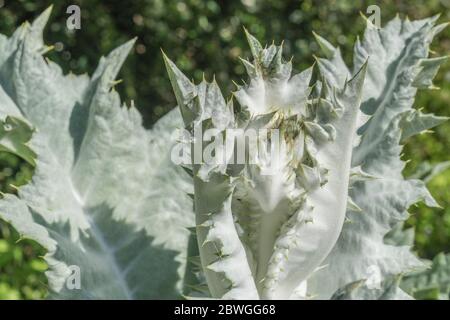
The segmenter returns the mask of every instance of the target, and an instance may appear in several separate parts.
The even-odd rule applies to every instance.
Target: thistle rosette
[[[356,131],[356,120],[360,103],[365,67],[341,87],[332,86],[326,79],[321,84],[317,95],[312,95],[310,83],[313,67],[291,77],[292,63],[283,61],[282,46],[273,45],[264,48],[254,37],[247,33],[253,58],[252,62],[242,59],[249,77],[248,85],[238,86],[234,96],[239,104],[235,107],[224,99],[216,82],[209,83],[204,80],[196,86],[165,56],[165,61],[186,129],[190,135],[191,166],[194,185],[194,207],[196,215],[196,229],[201,263],[211,295],[215,298],[246,299],[281,299],[305,297],[305,282],[327,255],[337,239],[344,222],[350,172],[351,148]],[[197,163],[194,154],[199,145],[208,148],[210,139],[195,134],[200,129],[214,129],[216,140],[222,141],[230,136],[230,130],[240,130],[230,151],[223,143],[215,144],[214,153],[220,160],[212,163]],[[256,143],[245,143],[248,130],[264,131],[269,130],[271,134],[256,134]],[[241,145],[248,148],[242,163],[235,161],[238,157],[239,141],[244,141]]]

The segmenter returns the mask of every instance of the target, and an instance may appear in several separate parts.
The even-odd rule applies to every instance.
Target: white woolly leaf
[[[121,106],[120,98],[114,88],[114,80],[134,41],[124,44],[100,60],[99,66],[93,76],[62,75],[61,67],[41,56],[46,50],[42,38],[42,31],[50,13],[48,9],[32,25],[24,24],[11,38],[0,41],[0,114],[15,116],[5,120],[7,125],[14,120],[12,131],[0,133],[2,147],[27,159],[31,151],[25,146],[8,143],[16,136],[28,138],[31,129],[24,129],[25,120],[36,131],[32,137],[29,147],[37,155],[35,172],[31,182],[19,189],[18,196],[6,195],[0,201],[0,217],[13,225],[22,237],[35,240],[47,250],[45,258],[49,266],[47,273],[51,298],[92,299],[121,299],[176,298],[181,296],[189,233],[186,227],[193,225],[190,200],[184,192],[190,191],[190,184],[182,169],[173,167],[169,159],[173,130],[182,124],[177,111],[172,112],[157,123],[151,131],[146,131],[141,124],[141,117],[134,107]],[[71,274],[71,266],[77,266],[80,271],[81,288],[71,290],[66,284]]]
[[[402,223],[409,216],[407,211],[410,205],[422,200],[429,206],[437,206],[422,181],[404,178],[402,174],[404,163],[400,158],[402,149],[401,140],[430,128],[442,122],[445,118],[426,115],[412,109],[417,86],[430,86],[441,59],[428,60],[429,45],[434,35],[441,30],[443,26],[434,26],[437,17],[417,21],[401,20],[397,17],[380,30],[369,26],[366,30],[362,43],[358,40],[355,46],[354,63],[355,71],[368,57],[367,78],[364,86],[358,133],[361,137],[356,141],[351,163],[376,179],[355,181],[348,192],[351,198],[362,211],[356,212],[348,211],[347,216],[351,222],[344,225],[340,237],[331,253],[323,263],[324,267],[315,273],[308,282],[308,293],[323,298],[330,298],[338,289],[366,278],[371,270],[376,270],[383,281],[390,277],[423,267],[423,263],[411,252],[411,236],[400,235],[392,229],[402,227]],[[333,61],[327,60],[327,64],[336,65]],[[335,80],[338,75],[328,75]]]
[[[186,78],[166,56],[166,67],[183,114],[186,127],[193,137],[196,128],[224,130],[229,129],[279,129],[282,135],[275,157],[269,150],[275,147],[276,136],[269,138],[258,137],[259,142],[269,142],[270,147],[259,151],[257,156],[251,155],[241,164],[193,164],[194,192],[198,242],[201,260],[207,283],[213,297],[239,299],[285,299],[299,296],[298,289],[329,253],[338,237],[345,218],[350,172],[352,144],[356,131],[356,120],[359,109],[365,72],[365,67],[349,81],[339,86],[325,83],[320,99],[310,100],[312,67],[291,77],[292,66],[290,62],[284,62],[282,58],[282,46],[273,45],[263,48],[257,39],[247,33],[254,61],[243,61],[250,78],[248,85],[241,86],[233,94],[239,105],[232,116],[221,98],[217,98],[216,83],[184,84]],[[194,96],[185,96],[181,87],[189,88]],[[191,147],[194,151],[200,142],[195,138],[197,143],[192,143]]]

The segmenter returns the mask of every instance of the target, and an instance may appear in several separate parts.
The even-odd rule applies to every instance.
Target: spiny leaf
[[[357,41],[354,51],[354,66],[355,70],[368,59],[368,72],[364,86],[358,133],[360,137],[355,143],[352,159],[352,165],[375,178],[356,181],[350,187],[349,194],[356,205],[363,210],[358,213],[348,210],[347,215],[352,222],[344,225],[339,239],[331,253],[322,264],[328,267],[313,275],[308,282],[308,292],[321,298],[329,298],[340,288],[366,277],[369,268],[378,268],[382,280],[423,267],[423,263],[410,251],[412,230],[404,232],[392,228],[402,228],[402,222],[408,218],[408,207],[421,200],[430,206],[438,206],[422,181],[412,179],[406,180],[401,173],[405,165],[400,158],[403,139],[441,123],[446,118],[423,114],[412,109],[417,84],[413,81],[419,71],[420,83],[429,85],[443,59],[427,60],[430,42],[435,34],[443,29],[434,26],[436,17],[417,21],[401,20],[397,17],[380,30],[367,26],[363,41]],[[330,81],[341,81],[343,68],[341,60],[335,58],[331,60],[322,59],[319,69],[325,69],[326,79]]]
[[[24,158],[32,159],[37,155],[35,172],[32,181],[19,189],[18,196],[6,195],[0,201],[0,217],[13,225],[23,238],[30,238],[41,244],[48,251],[44,258],[49,266],[47,273],[51,299],[123,299],[176,298],[181,297],[189,233],[186,227],[193,225],[192,204],[186,193],[191,192],[191,185],[182,169],[174,167],[169,159],[171,146],[174,142],[172,132],[182,124],[177,109],[163,118],[148,132],[143,127],[141,118],[136,109],[121,106],[119,95],[113,89],[116,75],[133,45],[134,39],[123,45],[101,60],[93,76],[64,75],[58,65],[43,57],[42,31],[50,13],[48,9],[30,27],[26,25],[5,41],[0,42],[0,115],[7,115],[6,124],[14,126],[11,131],[1,129],[1,144]],[[66,284],[75,265],[80,272],[80,290],[73,290]],[[31,137],[30,145],[22,145]]]

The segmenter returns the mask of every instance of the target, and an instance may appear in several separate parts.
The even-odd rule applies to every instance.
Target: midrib
[[[93,219],[89,215],[85,214],[84,215],[90,226],[90,230],[92,235],[99,245],[107,260],[108,264],[111,268],[115,275],[118,284],[127,299],[131,300],[133,299],[133,295],[124,278],[124,272],[120,268],[116,260],[113,249],[110,247],[103,236],[103,234]],[[80,208],[84,208],[84,204],[82,201],[80,196],[75,188],[72,183],[72,179],[69,179],[71,186],[71,190],[74,197],[79,204]]]
[[[116,276],[113,278],[117,279],[119,287],[121,288],[127,299],[131,300],[133,299],[133,295],[125,280],[124,276],[124,272],[120,269],[116,259],[113,251],[105,240],[101,231],[95,222],[91,217],[87,216],[87,220],[91,226],[91,230],[94,237],[97,241],[101,248],[101,249],[109,263],[113,271]]]

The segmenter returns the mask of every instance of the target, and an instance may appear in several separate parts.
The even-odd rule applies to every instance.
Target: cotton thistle
[[[133,43],[129,42],[101,59],[93,76],[63,75],[60,68],[42,55],[50,49],[43,43],[42,32],[51,11],[47,10],[30,25],[25,23],[9,38],[0,36],[0,150],[15,153],[36,167],[31,183],[18,189],[18,195],[0,195],[0,217],[12,224],[23,238],[30,238],[40,243],[47,251],[49,289],[51,298],[92,299],[177,298],[192,289],[207,297],[239,299],[265,298],[400,299],[410,298],[404,291],[419,298],[431,292],[439,298],[448,298],[448,256],[438,255],[429,271],[409,273],[401,283],[402,274],[426,266],[411,251],[413,230],[402,231],[408,207],[419,200],[437,206],[421,180],[403,178],[402,144],[412,135],[426,131],[447,119],[412,109],[416,88],[434,88],[432,80],[445,57],[428,57],[430,41],[446,24],[435,25],[437,17],[416,21],[394,19],[380,30],[368,23],[364,39],[356,44],[353,70],[345,65],[338,49],[316,34],[327,58],[316,58],[320,75],[316,85],[310,86],[312,67],[291,78],[291,63],[283,61],[281,46],[262,47],[254,37],[248,35],[253,61],[242,60],[251,79],[233,93],[237,104],[224,100],[216,81],[193,84],[166,57],[166,63],[181,113],[176,109],[157,122],[150,131],[144,130],[136,108],[123,106],[114,88],[116,75]],[[81,290],[70,290],[67,286],[72,265],[81,269]],[[179,150],[187,156],[185,169],[193,179],[170,161]],[[183,144],[176,144],[172,130],[184,125]],[[196,161],[197,149],[203,150],[208,161]],[[375,270],[378,277],[369,279],[368,270]],[[195,215],[190,200],[188,194],[194,199]],[[262,132],[252,137],[249,132]]]
[[[192,134],[191,150],[196,149],[196,144],[205,142],[194,138],[194,130],[214,128],[221,136],[226,136],[229,129],[279,129],[279,137],[258,135],[258,144],[266,145],[256,157],[250,151],[243,164],[234,164],[234,154],[216,165],[192,163],[192,172],[194,183],[194,205],[197,225],[196,229],[201,261],[212,297],[235,299],[286,299],[304,295],[305,282],[334,246],[344,222],[347,199],[352,146],[356,131],[356,124],[365,73],[365,64],[354,77],[340,86],[333,86],[324,78],[315,96],[311,94],[312,67],[292,77],[292,62],[284,62],[282,55],[282,46],[273,45],[263,48],[256,38],[246,33],[254,61],[242,60],[249,77],[249,83],[238,87],[234,93],[238,106],[225,101],[216,82],[194,84],[165,56],[165,61],[186,129]],[[277,144],[277,154],[269,153]]]

